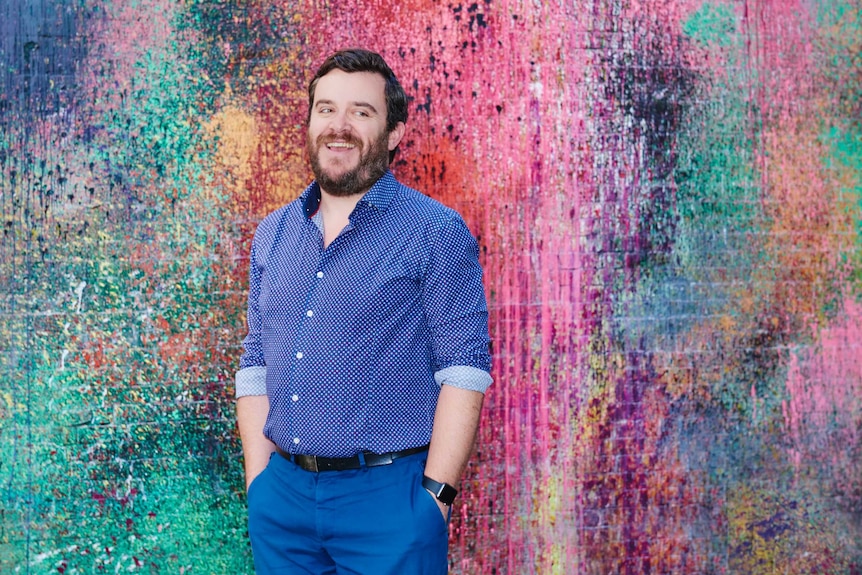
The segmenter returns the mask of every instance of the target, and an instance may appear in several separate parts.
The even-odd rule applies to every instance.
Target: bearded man
[[[388,167],[405,132],[408,102],[405,92],[382,57],[365,49],[340,50],[325,60],[308,87],[307,149],[315,179],[299,198],[267,216],[257,228],[251,248],[247,335],[236,381],[237,415],[245,462],[251,543],[257,575],[278,574],[439,575],[447,573],[448,527],[451,506],[475,440],[484,394],[491,382],[487,311],[477,244],[461,217],[454,211],[397,181]]]

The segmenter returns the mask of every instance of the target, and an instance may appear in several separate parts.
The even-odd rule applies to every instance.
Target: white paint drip
[[[74,290],[77,296],[78,300],[77,305],[77,310],[76,308],[77,313],[81,313],[82,309],[82,303],[83,293],[86,286],[86,282],[82,280]]]

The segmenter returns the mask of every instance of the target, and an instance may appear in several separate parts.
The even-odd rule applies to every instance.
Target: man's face
[[[389,151],[397,146],[403,134],[404,124],[400,123],[390,132],[386,133],[386,121],[385,80],[380,75],[370,72],[347,73],[336,68],[319,79],[316,85],[307,134],[307,145],[312,168],[318,183],[325,192],[338,196],[348,196],[366,192],[388,169]]]

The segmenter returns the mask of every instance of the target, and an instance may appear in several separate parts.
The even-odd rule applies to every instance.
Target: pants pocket
[[[247,500],[249,499],[255,486],[261,482],[262,477],[266,474],[269,468],[269,464],[252,480],[247,490]]]
[[[447,508],[447,515],[445,518],[440,510],[435,496],[422,486],[422,475],[420,474],[415,481],[415,488],[419,491],[415,494],[416,498],[416,504],[418,512],[424,517],[430,515],[427,521],[430,521],[430,525],[441,528],[448,533],[448,523],[451,516],[451,508]]]

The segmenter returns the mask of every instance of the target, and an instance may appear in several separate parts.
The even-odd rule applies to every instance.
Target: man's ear
[[[396,125],[388,135],[388,147],[389,151],[393,150],[397,147],[404,135],[405,131],[405,124],[402,122],[398,122]]]

